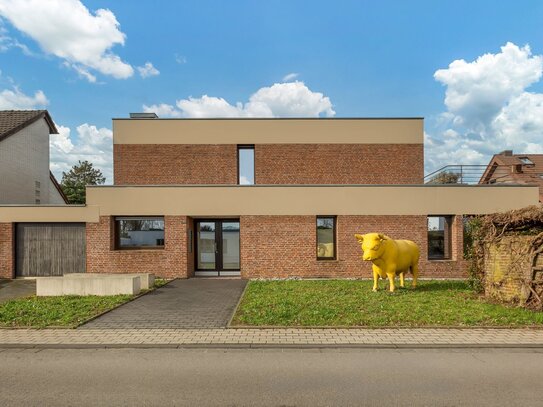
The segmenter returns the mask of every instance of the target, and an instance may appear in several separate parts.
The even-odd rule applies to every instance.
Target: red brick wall
[[[165,248],[158,250],[114,250],[114,224],[113,217],[101,216],[99,223],[87,223],[87,272],[102,273],[132,273],[139,272],[152,273],[163,278],[187,278],[187,218],[180,216],[165,216]]]
[[[461,257],[462,238],[457,229],[453,230],[453,259],[448,261],[427,261],[427,225],[425,216],[339,216],[337,222],[337,260],[325,261],[316,261],[316,237],[314,216],[241,216],[241,259],[242,277],[247,278],[285,278],[289,277],[316,278],[346,278],[371,277],[371,263],[362,261],[360,246],[354,237],[354,233],[382,232],[396,239],[410,239],[419,244],[421,250],[420,277],[466,277],[465,265]]]
[[[255,168],[257,184],[423,184],[424,169],[423,144],[263,144],[257,144],[255,148]]]
[[[462,259],[462,230],[460,216],[455,221],[453,227],[453,259],[444,261],[427,261],[427,228],[425,216],[339,216],[337,222],[337,261],[316,261],[316,245],[315,216],[241,216],[241,273],[243,278],[367,278],[371,277],[371,263],[362,261],[359,244],[354,237],[354,233],[382,232],[396,239],[410,239],[419,244],[421,251],[420,267],[421,277],[440,277],[447,278],[466,277],[465,263]],[[176,216],[165,216],[165,250],[113,250],[113,217],[100,217],[100,223],[87,223],[87,271],[119,273],[147,272],[168,278],[184,278],[194,276],[194,244],[195,234],[193,234],[193,253],[188,252],[188,231],[192,229],[193,222],[191,218]]]
[[[114,183],[120,185],[175,184],[237,184],[237,145],[155,145],[151,144],[133,145],[124,145],[114,144]]]
[[[12,223],[0,223],[0,278],[6,278],[10,279],[14,277],[14,227]]]
[[[256,144],[255,149],[255,161],[256,183],[261,184],[419,184],[423,182],[423,148],[422,144],[265,144]],[[237,184],[237,145],[121,145],[115,144],[114,149],[114,182],[119,185],[172,184]]]

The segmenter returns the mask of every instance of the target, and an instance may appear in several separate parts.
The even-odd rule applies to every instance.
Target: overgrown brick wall
[[[165,249],[151,250],[114,250],[114,224],[113,217],[101,216],[99,223],[87,223],[87,272],[104,273],[133,273],[137,272],[150,273],[166,278],[187,278],[187,218],[182,216],[165,216]]]
[[[12,223],[0,223],[0,278],[6,278],[10,279],[14,277],[14,227]]]
[[[316,241],[315,216],[241,216],[241,260],[242,278],[285,278],[289,277],[312,278],[348,278],[371,277],[371,263],[362,261],[360,246],[354,237],[355,233],[383,232],[393,238],[414,240],[421,248],[420,277],[466,277],[466,264],[462,257],[462,232],[460,216],[455,221],[453,227],[453,256],[451,260],[427,261],[427,225],[425,216],[339,216],[337,222],[337,260],[316,261]]]
[[[114,144],[114,183],[118,185],[181,184],[237,184],[237,145],[164,145],[154,144],[126,145]]]
[[[484,269],[484,284],[485,294],[490,297],[506,302],[521,304],[525,302],[528,297],[529,291],[528,284],[531,280],[531,257],[530,253],[533,236],[523,236],[516,235],[512,236],[504,236],[498,241],[490,243],[485,246]]]
[[[423,144],[256,144],[255,149],[255,171],[257,184],[423,184]]]

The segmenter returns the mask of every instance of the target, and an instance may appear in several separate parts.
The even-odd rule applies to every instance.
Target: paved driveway
[[[12,299],[14,299],[31,296],[36,294],[36,284],[35,280],[28,280],[18,279],[12,280],[4,279],[0,279],[0,303],[2,303]]]
[[[246,280],[234,279],[202,279],[194,278],[186,280],[175,280],[165,286],[120,307],[80,327],[79,329],[155,329],[159,328],[168,329],[191,329],[198,328],[203,329],[222,328],[226,326],[234,311],[246,284]]]

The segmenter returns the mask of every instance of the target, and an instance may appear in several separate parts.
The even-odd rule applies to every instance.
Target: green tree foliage
[[[100,185],[105,183],[105,178],[100,170],[93,168],[93,164],[85,160],[84,162],[79,161],[77,165],[75,165],[67,172],[63,172],[61,186],[63,191],[67,197],[70,204],[85,204],[86,200],[86,185]]]

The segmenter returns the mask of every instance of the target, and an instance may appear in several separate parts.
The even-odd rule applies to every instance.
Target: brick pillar
[[[13,223],[0,223],[0,278],[6,278],[10,279],[14,278],[15,271],[14,270],[14,257],[15,253],[14,240],[14,227]]]
[[[451,245],[452,252],[451,255],[451,259],[459,261],[463,260],[463,215],[455,215],[452,222],[451,239],[452,240]]]

